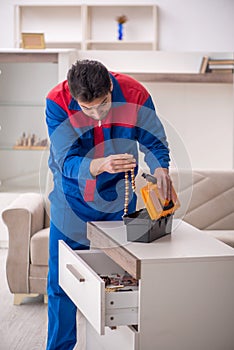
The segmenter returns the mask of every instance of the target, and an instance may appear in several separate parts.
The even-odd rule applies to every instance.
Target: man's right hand
[[[94,177],[104,172],[107,172],[112,174],[117,173],[128,171],[136,167],[136,161],[133,155],[125,153],[126,154],[119,154],[111,155],[107,157],[99,158],[92,160],[90,164],[90,171],[92,175]]]

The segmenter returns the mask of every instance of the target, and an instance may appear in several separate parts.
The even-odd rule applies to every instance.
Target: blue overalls
[[[86,236],[86,222],[91,221],[105,221],[122,220],[124,201],[124,173],[113,174],[103,173],[94,178],[89,171],[90,162],[94,158],[105,157],[111,154],[128,153],[132,154],[138,159],[138,145],[145,154],[145,161],[149,166],[152,174],[157,167],[169,168],[169,151],[163,127],[156,114],[151,97],[143,86],[131,78],[121,74],[109,73],[113,83],[112,100],[113,107],[101,124],[84,115],[79,105],[71,96],[69,92],[67,81],[63,82],[57,86],[48,94],[46,104],[46,119],[50,141],[50,153],[49,166],[53,174],[54,188],[50,195],[51,208],[50,219],[51,219],[49,249],[48,300],[48,331],[47,350],[68,350],[73,349],[76,343],[76,307],[58,284],[58,240],[63,240],[73,249],[89,249],[89,242]],[[129,212],[134,212],[136,205],[136,195],[130,191]],[[135,175],[138,170],[136,166]]]

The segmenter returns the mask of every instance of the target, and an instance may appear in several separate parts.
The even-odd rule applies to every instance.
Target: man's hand
[[[172,182],[170,178],[168,169],[164,168],[157,168],[153,174],[154,176],[157,180],[157,184],[159,191],[159,192],[163,199],[171,200],[172,198],[171,187],[172,189]]]
[[[117,173],[128,171],[129,171],[135,167],[136,167],[136,161],[133,155],[125,153],[126,154],[121,154],[111,155],[107,157],[99,158],[92,160],[90,164],[90,171],[92,175],[92,176],[96,176],[104,172],[107,172],[112,174]]]

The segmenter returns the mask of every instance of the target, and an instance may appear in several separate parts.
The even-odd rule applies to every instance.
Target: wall
[[[112,3],[156,3],[159,8],[159,49],[165,51],[233,51],[234,45],[234,35],[233,22],[234,4],[234,0],[155,0],[157,1],[144,0],[118,1],[102,0],[101,3],[111,4]],[[24,0],[7,0],[1,1],[0,18],[0,47],[5,48],[14,47],[14,4],[38,4],[42,3],[47,4],[71,3],[75,4],[86,3],[100,3],[99,0],[85,1],[64,1],[49,0],[45,1],[33,0],[28,1]]]
[[[233,135],[234,125],[234,102],[233,95],[234,93],[233,84],[167,83],[144,83],[150,92],[154,100],[160,118],[162,118],[168,133],[171,151],[173,155],[174,162],[181,167],[188,167],[188,162],[187,158],[190,157],[191,168],[222,169],[228,169],[233,168],[234,162],[234,139]],[[143,51],[134,53],[134,58],[130,59],[131,52],[78,51],[79,59],[87,58],[101,60],[110,70],[126,72],[139,72],[143,71],[150,72],[154,71],[159,72],[195,73],[199,72],[202,56],[207,54],[211,57],[228,57],[233,58],[233,53],[201,52],[187,53],[181,53],[157,52],[145,55]],[[186,159],[186,165],[181,159],[181,151]]]
[[[181,152],[177,139],[180,138],[185,149],[189,156],[192,168],[217,169],[232,169],[234,157],[233,138],[233,86],[230,84],[165,84],[148,83],[147,86],[154,98],[159,116],[166,120],[170,124],[169,135],[170,146],[175,163],[178,163],[178,152]]]
[[[233,57],[234,40],[233,25],[234,0],[156,0],[159,10],[159,51],[146,56],[144,52],[112,52],[97,51],[79,52],[79,58],[94,58],[99,59],[111,69],[119,71],[150,71],[154,70],[164,72],[198,72],[202,55],[212,52],[216,52],[215,57],[227,57],[226,51],[230,53],[229,57]],[[234,163],[233,146],[233,85],[187,84],[160,84],[152,83],[146,85],[149,89],[157,106],[158,112],[175,131],[182,141],[190,157],[192,167],[219,168],[232,168]],[[26,1],[20,0],[8,0],[1,3],[0,20],[1,35],[0,39],[0,47],[14,47],[14,4],[39,4],[44,2],[37,0]],[[43,4],[55,4],[68,3],[63,1],[48,0]],[[101,3],[97,0],[83,2],[81,3]],[[101,1],[106,4],[117,3],[114,1]],[[80,4],[80,1],[68,1],[74,4]],[[133,3],[133,1],[122,1],[122,3]],[[151,3],[155,1],[145,0],[145,3]],[[134,3],[143,3],[139,0],[135,0]],[[176,149],[172,143],[174,151]]]
[[[233,22],[234,0],[159,0],[155,2],[159,9],[159,51],[146,58],[144,52],[124,52],[112,54],[102,51],[97,52],[91,51],[78,53],[81,58],[86,57],[99,59],[111,69],[119,71],[149,71],[153,70],[165,72],[198,72],[202,55],[213,52],[222,57],[226,57],[228,52],[232,53],[234,47]],[[229,168],[233,166],[233,85],[187,84],[160,84],[152,83],[147,85],[155,101],[159,113],[176,131],[186,147],[191,159],[192,167],[219,168]],[[10,0],[2,2],[0,16],[0,26],[4,35],[0,36],[0,47],[14,47],[14,4],[39,4],[44,2],[33,0],[29,1],[17,0]],[[78,4],[83,3],[101,3],[97,0],[91,1],[70,1],[69,3]],[[68,3],[63,1],[48,0],[43,4],[51,4]],[[117,3],[114,1],[101,1],[106,4]],[[135,0],[134,3],[143,3],[139,0]],[[152,1],[146,0],[145,3],[152,3]],[[182,52],[182,56],[177,54]]]

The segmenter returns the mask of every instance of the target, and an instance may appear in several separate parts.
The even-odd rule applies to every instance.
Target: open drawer
[[[84,250],[74,251],[63,241],[59,241],[59,284],[82,313],[99,334],[105,334],[105,326],[115,327],[121,325],[138,325],[138,289],[118,292],[105,292],[105,283],[99,275],[124,274],[124,270],[103,252],[99,250]]]

